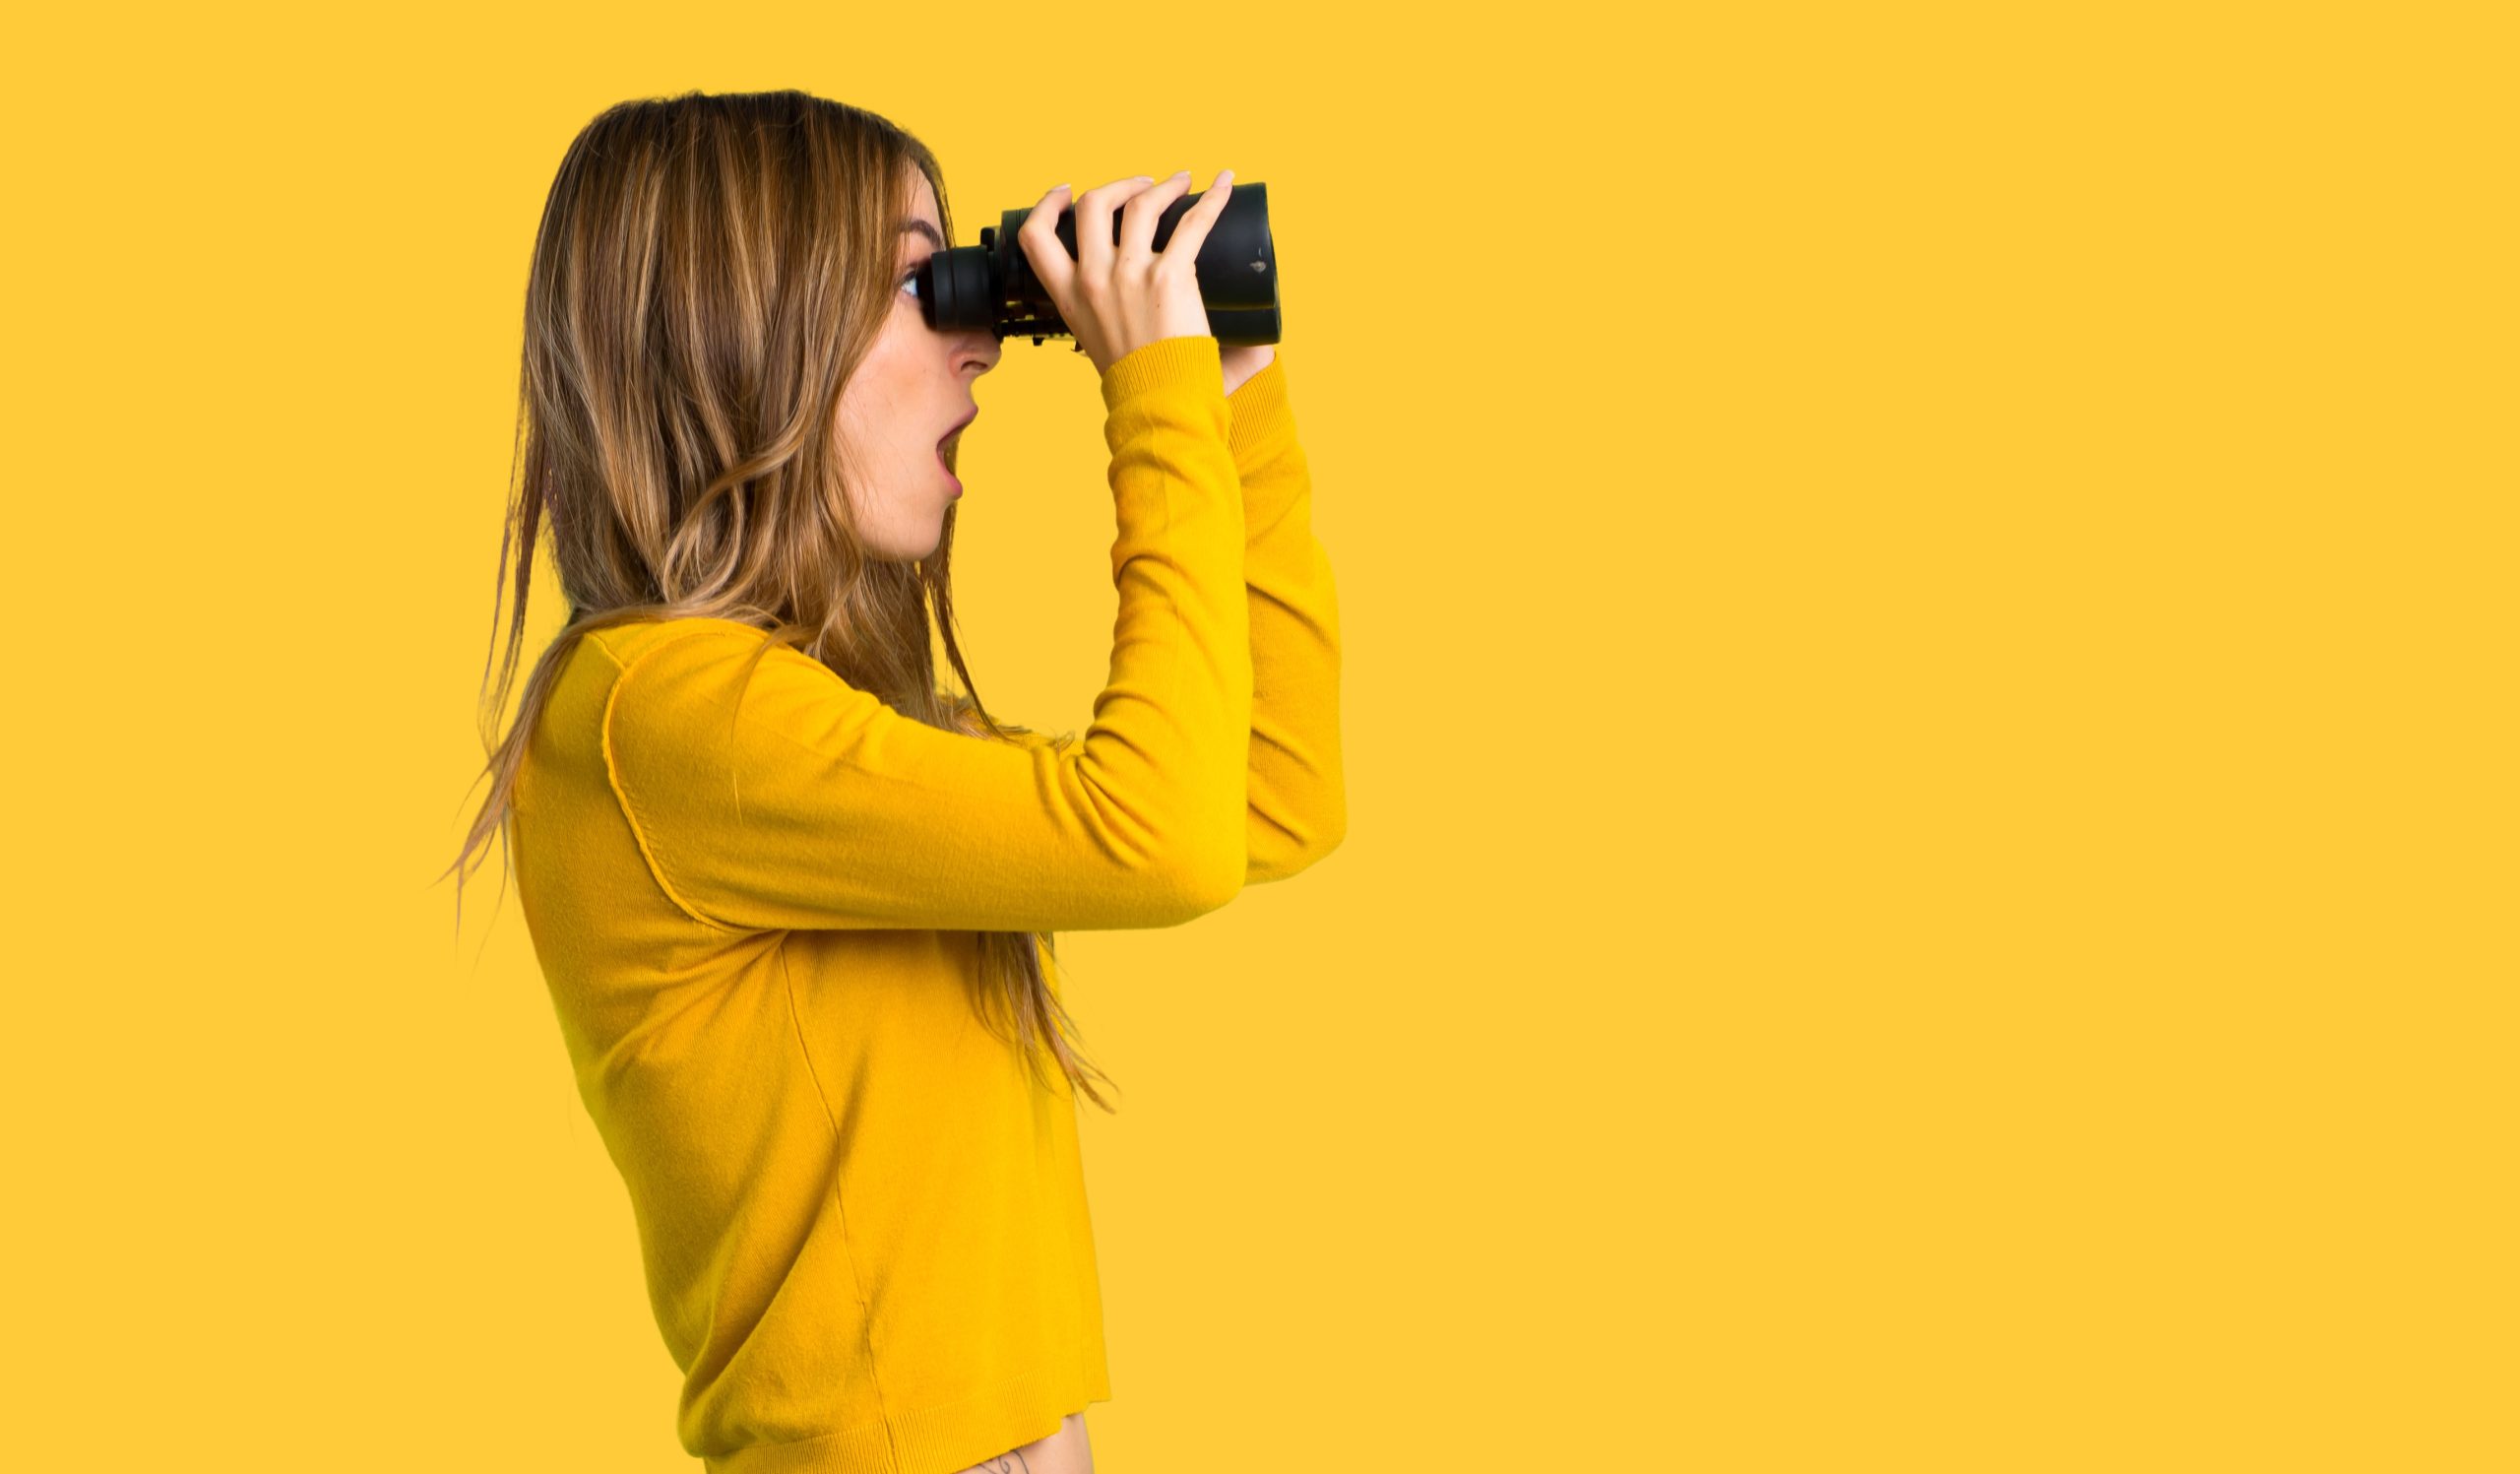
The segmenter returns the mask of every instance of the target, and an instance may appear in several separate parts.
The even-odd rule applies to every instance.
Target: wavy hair
[[[747,622],[767,632],[756,662],[778,644],[796,649],[911,720],[983,739],[1012,741],[1032,729],[999,723],[982,707],[956,638],[949,577],[956,512],[949,507],[934,552],[910,564],[870,555],[844,488],[859,472],[835,424],[843,388],[875,344],[892,303],[896,222],[912,215],[919,173],[934,191],[948,242],[954,238],[947,189],[932,152],[899,126],[866,110],[792,91],[632,99],[597,115],[567,148],[543,206],[527,286],[516,456],[500,553],[479,720],[491,787],[454,863],[459,932],[466,863],[495,835],[511,850],[514,789],[530,738],[558,673],[586,634],[641,621],[701,616]],[[1044,1045],[1072,1086],[1109,1113],[1072,1037],[1076,1026],[1047,980],[1053,933],[979,932],[983,1016],[1010,1015],[1013,1045],[1038,1076]],[[544,522],[570,619],[536,660],[506,736],[497,731],[521,659],[535,555]],[[939,635],[965,695],[938,688],[932,646]],[[499,626],[513,548],[515,601],[500,661]]]

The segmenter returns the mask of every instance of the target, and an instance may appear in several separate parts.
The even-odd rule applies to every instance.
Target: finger
[[[1184,213],[1167,241],[1165,254],[1168,257],[1177,254],[1186,260],[1195,261],[1202,250],[1215,221],[1222,215],[1229,198],[1232,170],[1227,169],[1218,173],[1210,188],[1190,210]]]
[[[1065,210],[1070,186],[1063,184],[1050,190],[1029,213],[1018,234],[1034,271],[1056,301],[1065,301],[1075,271],[1075,262],[1054,232],[1057,220]]]
[[[1134,195],[1151,181],[1151,176],[1128,176],[1089,191],[1076,202],[1077,260],[1087,283],[1102,282],[1109,277],[1113,251],[1112,212],[1119,201]]]
[[[1152,240],[1158,219],[1188,187],[1191,173],[1185,168],[1131,197],[1122,209],[1121,239],[1117,248],[1123,260],[1142,260],[1153,254]]]

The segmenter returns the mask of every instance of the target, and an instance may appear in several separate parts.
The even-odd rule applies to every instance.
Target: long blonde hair
[[[955,238],[942,171],[928,148],[879,114],[792,91],[625,100],[595,117],[566,150],[543,207],[527,287],[517,450],[479,715],[491,788],[454,864],[459,933],[466,862],[495,834],[507,844],[517,775],[555,675],[587,633],[637,622],[703,615],[755,624],[773,645],[794,647],[911,720],[985,739],[1009,740],[1031,729],[997,723],[981,706],[956,638],[950,584],[954,509],[931,555],[908,564],[869,555],[844,490],[859,471],[835,429],[838,401],[892,310],[897,222],[911,216],[917,171],[935,192],[946,241]],[[984,1017],[1011,1014],[1014,1046],[1038,1075],[1043,1043],[1072,1086],[1109,1112],[1071,1037],[1075,1027],[1044,972],[1056,942],[1050,933],[978,932]],[[503,737],[497,730],[521,659],[536,547],[544,518],[570,620],[535,662],[515,721]],[[938,689],[931,643],[938,635],[966,695]],[[514,606],[495,681],[491,679],[512,546]]]

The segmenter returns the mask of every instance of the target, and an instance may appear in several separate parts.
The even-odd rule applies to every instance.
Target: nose
[[[1002,354],[1002,345],[993,332],[985,329],[976,329],[962,335],[957,347],[957,368],[976,364],[979,372],[984,374],[995,366]]]

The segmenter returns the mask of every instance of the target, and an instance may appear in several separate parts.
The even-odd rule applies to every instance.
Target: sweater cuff
[[[1148,392],[1170,388],[1201,386],[1223,398],[1221,344],[1212,334],[1165,338],[1142,346],[1122,355],[1102,374],[1101,387],[1107,410],[1116,411],[1126,402]]]
[[[1227,397],[1231,414],[1228,439],[1238,468],[1256,464],[1262,453],[1273,449],[1292,427],[1284,370],[1285,347],[1281,344],[1268,364],[1242,382]]]

